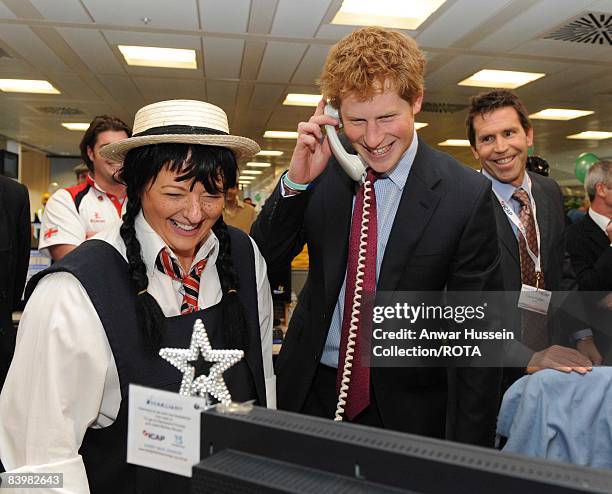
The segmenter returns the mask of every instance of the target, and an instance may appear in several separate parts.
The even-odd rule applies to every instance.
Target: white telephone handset
[[[364,183],[366,174],[366,165],[360,156],[349,154],[342,145],[338,137],[335,127],[331,125],[324,125],[325,129],[331,149],[337,160],[348,175],[356,182]],[[337,109],[327,103],[324,110],[325,114],[340,120],[340,116]]]
[[[348,175],[362,186],[364,197],[362,217],[360,219],[360,227],[359,248],[357,260],[356,281],[357,289],[351,302],[350,321],[344,362],[337,362],[342,371],[338,400],[334,420],[342,422],[347,404],[351,379],[352,369],[358,332],[362,301],[362,287],[364,278],[366,251],[371,200],[373,185],[372,181],[366,181],[367,172],[366,171],[367,165],[359,155],[353,155],[348,153],[341,144],[334,126],[330,125],[324,125],[331,149],[337,160]],[[324,108],[324,113],[340,120],[339,112],[328,103]]]

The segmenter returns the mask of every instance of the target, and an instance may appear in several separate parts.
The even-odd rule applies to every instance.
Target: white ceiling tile
[[[211,37],[203,37],[204,51],[204,59],[205,73],[207,78],[239,78],[242,61],[245,40]]]
[[[330,48],[330,45],[310,45],[301,63],[298,67],[292,79],[292,83],[303,84],[315,84],[317,78],[319,78],[326,58]]]
[[[62,98],[72,98],[78,100],[98,101],[101,98],[85,82],[78,74],[66,72],[56,72],[51,74],[53,81],[62,92]]]
[[[271,31],[273,35],[281,35],[295,37],[312,37],[317,30],[330,4],[330,0],[312,0],[306,1],[284,0],[280,0],[276,12]]]
[[[456,86],[458,82],[468,77],[477,71],[483,68],[487,68],[493,59],[488,57],[475,56],[469,55],[462,55],[454,58],[449,62],[431,74],[426,75],[426,90],[442,90],[448,86]]]
[[[147,102],[153,102],[174,99],[193,99],[202,100],[206,99],[206,97],[204,81],[166,78],[168,79],[154,78],[133,77],[134,81]]]
[[[224,82],[208,81],[206,82],[207,96],[206,101],[220,107],[229,115],[234,105],[238,87],[238,83]]]
[[[61,59],[50,49],[41,40],[30,28],[19,25],[3,25],[0,35],[1,39],[8,44],[11,48],[35,67],[39,69],[66,70],[68,69]]]
[[[335,25],[329,24],[325,24],[321,26],[316,35],[316,38],[321,39],[327,39],[337,41],[354,31],[358,26]]]
[[[586,44],[546,39],[541,39],[528,42],[512,50],[510,53],[560,58],[565,59],[571,58],[585,60],[590,60],[596,62],[612,62],[612,50],[610,46]]]
[[[136,86],[129,76],[109,75],[98,75],[99,80],[114,98],[120,101],[132,101],[140,103],[144,103],[142,95],[138,90]]]
[[[245,33],[248,25],[249,11],[251,4],[251,0],[224,0],[222,3],[217,0],[199,0],[202,30],[210,32]]]
[[[0,2],[0,18],[5,19],[14,19],[17,17],[16,16],[4,3]]]
[[[507,5],[512,0],[486,0],[485,5],[482,0],[461,0],[456,2],[419,34],[416,38],[420,45],[435,47],[448,47],[467,34],[478,28],[479,25],[488,19],[494,17],[496,13]]]
[[[258,80],[265,82],[284,82],[289,80],[300,60],[308,45],[298,43],[276,42],[268,42],[266,48],[258,76]]]
[[[196,0],[172,0],[172,2],[163,2],[148,0],[82,0],[97,24],[127,25],[143,27],[145,25],[141,19],[147,17],[151,20],[149,26],[157,28],[173,28],[195,30],[199,29]]]
[[[91,23],[92,21],[83,8],[79,0],[55,0],[51,1],[47,0],[29,0],[34,6],[46,19],[67,22],[76,22]]]
[[[598,12],[605,12],[609,13],[612,12],[612,0],[600,0],[593,2],[589,7],[589,11]]]
[[[125,44],[125,45],[152,46],[174,48],[195,49],[200,50],[200,36],[171,34],[151,33],[120,30],[104,30],[103,34],[112,45]]]
[[[72,28],[57,28],[57,30],[70,46],[79,56],[86,65],[94,72],[123,74],[124,71],[121,65],[103,37],[99,31],[90,29]]]
[[[268,110],[278,104],[285,92],[285,86],[261,84],[256,84],[249,107],[249,108],[255,110]]]
[[[593,0],[542,0],[534,4],[520,15],[514,17],[493,33],[475,44],[472,48],[480,50],[508,50],[554,29],[565,20],[574,17]]]

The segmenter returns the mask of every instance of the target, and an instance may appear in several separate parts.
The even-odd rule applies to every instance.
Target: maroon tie
[[[524,189],[519,188],[511,195],[520,205],[519,218],[525,230],[526,239],[519,230],[518,234],[521,277],[522,283],[541,289],[545,289],[544,273],[540,271],[539,280],[535,268],[535,264],[528,252],[527,245],[534,255],[539,256],[535,221],[528,194]],[[535,351],[540,351],[548,346],[547,317],[544,315],[523,309],[522,314],[521,341],[531,349]]]
[[[376,289],[377,229],[377,216],[374,183],[379,176],[369,168],[365,184],[361,186],[357,194],[353,211],[349,242],[345,296],[339,355],[337,382],[337,390],[340,394],[348,343],[351,320],[357,323],[356,335],[354,339],[352,366],[345,371],[351,371],[346,401],[344,408],[346,417],[351,421],[370,404],[370,370],[369,361],[372,318],[372,306]],[[362,219],[364,209],[368,212],[367,231],[367,241],[360,246]],[[357,280],[358,264],[361,253],[364,274]],[[360,312],[352,315],[353,302],[356,297],[360,303]],[[369,191],[369,201],[364,201],[366,187]]]
[[[198,299],[201,274],[207,263],[207,259],[202,259],[194,266],[188,274],[185,274],[180,264],[173,259],[165,247],[160,252],[156,260],[156,265],[157,269],[174,279],[181,282],[184,290],[183,299],[181,307],[181,314],[186,314],[200,310],[198,309]]]

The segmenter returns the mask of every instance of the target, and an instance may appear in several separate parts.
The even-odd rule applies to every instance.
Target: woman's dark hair
[[[197,182],[201,183],[207,192],[213,194],[224,193],[226,189],[236,184],[237,166],[234,154],[224,147],[184,144],[159,144],[135,148],[128,152],[118,178],[126,185],[128,202],[120,232],[125,243],[130,275],[134,291],[137,295],[137,313],[139,326],[146,340],[156,352],[160,347],[166,319],[156,300],[147,292],[148,282],[146,267],[142,258],[140,244],[136,236],[134,225],[135,219],[141,209],[141,199],[147,186],[155,181],[160,171],[166,167],[170,171],[179,174],[178,181],[193,181],[192,187]],[[237,294],[239,287],[239,280],[231,259],[231,241],[227,227],[221,216],[212,228],[219,241],[219,251],[216,264],[222,290],[221,305],[226,344],[231,348],[246,349],[248,343],[244,310]]]

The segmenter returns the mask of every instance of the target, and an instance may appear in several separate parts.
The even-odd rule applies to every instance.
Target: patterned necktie
[[[346,371],[351,373],[344,410],[347,418],[351,421],[370,404],[370,370],[369,361],[372,318],[372,306],[376,289],[377,229],[377,216],[374,183],[379,177],[369,168],[365,184],[360,187],[355,200],[350,231],[344,306],[339,354],[337,381],[337,391],[340,392],[348,344],[349,330],[352,321],[357,323],[356,337],[354,340],[352,364]],[[360,246],[362,219],[364,208],[368,212],[367,233],[367,242]],[[356,297],[360,299],[360,314],[351,315],[353,302]],[[358,262],[361,255],[364,264],[363,275],[357,280]],[[370,189],[368,205],[364,200],[366,188]]]
[[[522,283],[541,289],[545,288],[544,272],[540,272],[539,280],[535,270],[535,264],[527,250],[527,242],[532,253],[537,257],[539,253],[535,223],[528,194],[524,189],[520,188],[514,192],[512,196],[520,205],[519,218],[525,230],[526,239],[520,231],[518,232],[521,276]],[[522,334],[521,341],[535,352],[548,347],[548,335],[546,327],[546,316],[525,309],[522,313]]]
[[[156,261],[156,268],[173,279],[182,283],[184,293],[181,308],[181,314],[186,314],[200,310],[198,309],[198,299],[200,283],[200,277],[203,270],[207,263],[207,259],[202,259],[194,266],[188,274],[185,274],[181,266],[176,260],[172,258],[166,247],[161,249]]]

